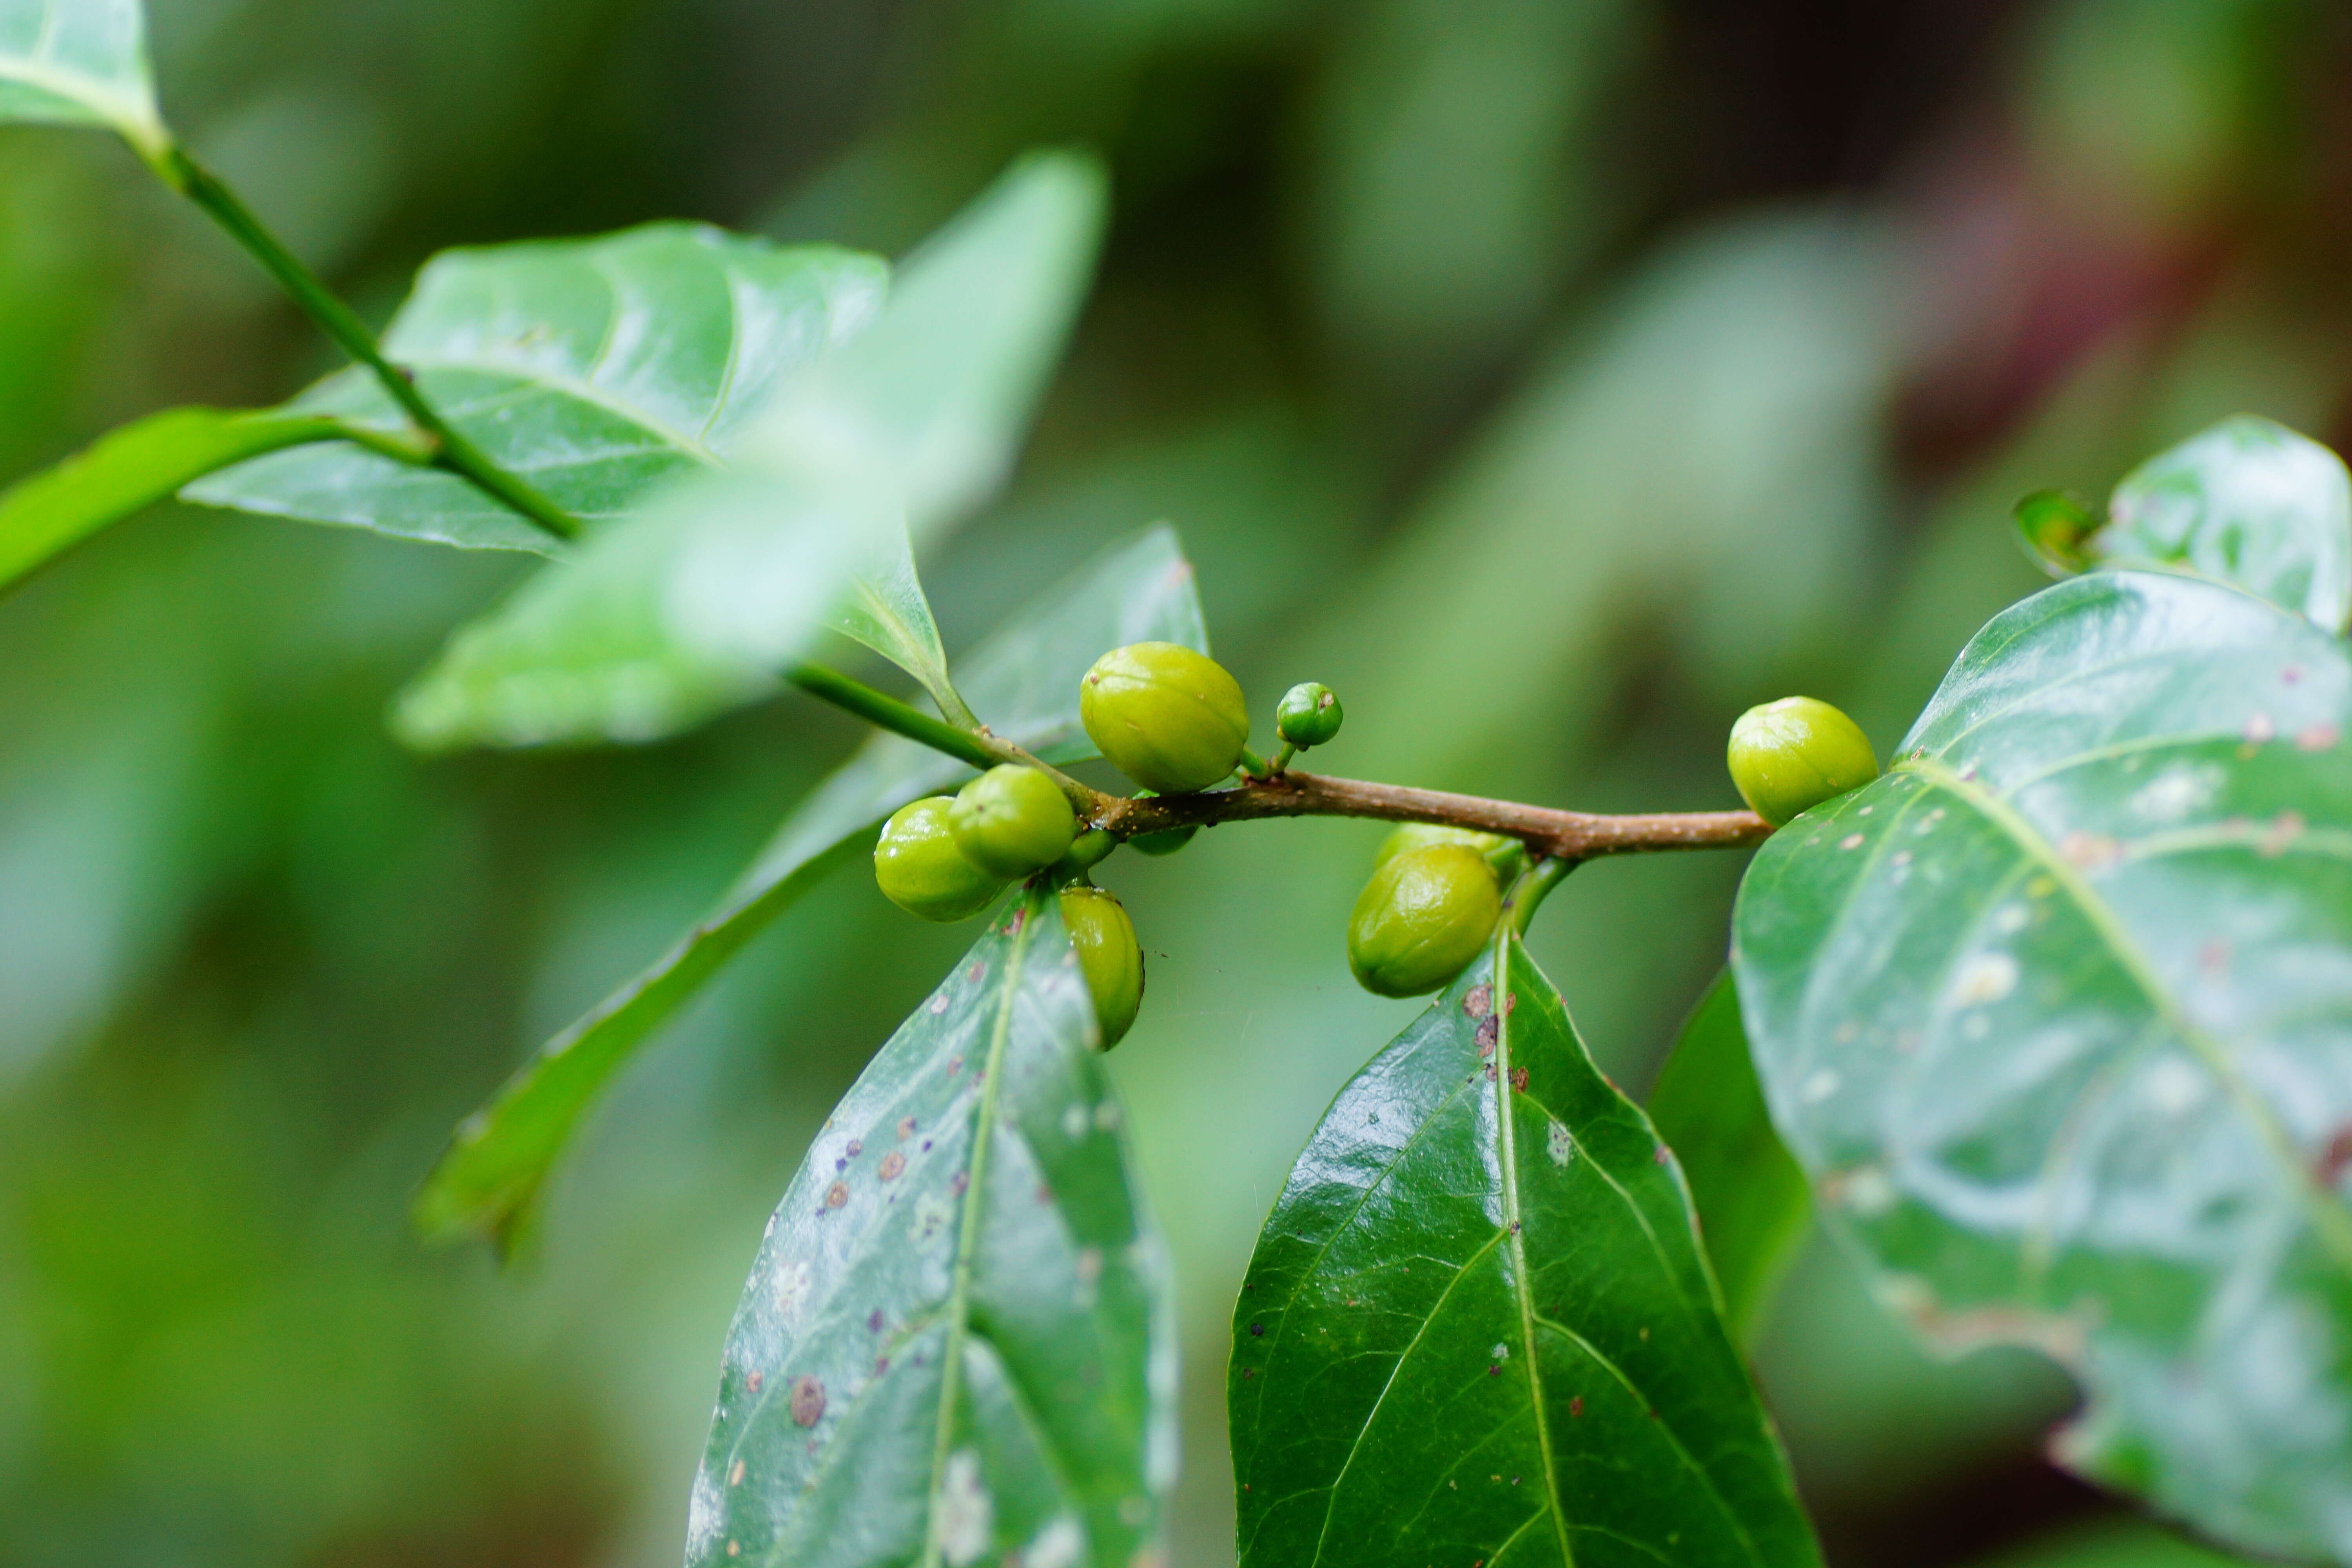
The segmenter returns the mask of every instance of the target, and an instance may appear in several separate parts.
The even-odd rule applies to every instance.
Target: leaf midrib
[[[940,1396],[926,1505],[924,1568],[940,1568],[942,1551],[940,1536],[939,1500],[953,1437],[955,1408],[961,1394],[963,1352],[970,1334],[971,1293],[979,1234],[985,1206],[985,1178],[1014,1005],[1026,956],[1042,905],[1041,896],[1031,892],[1021,900],[1018,923],[1008,942],[998,990],[997,1008],[975,1121],[973,1147],[960,1226],[953,1280],[947,1308],[948,1333],[944,1348]]]
[[[1971,789],[1961,776],[1933,758],[1914,758],[1898,763],[1893,772],[1909,773],[1975,813],[2000,831],[2063,890],[2156,1015],[2166,1022],[2223,1087],[2249,1120],[2340,1265],[2352,1269],[2352,1214],[2333,1194],[2317,1188],[2289,1132],[2241,1075],[2226,1047],[2190,1019],[2164,987],[2150,963],[2114,911],[2004,796],[1988,789]]]
[[[1574,1568],[1576,1557],[1570,1542],[1541,1380],[1536,1327],[1538,1315],[1534,1308],[1520,1208],[1511,1098],[1512,1086],[1509,963],[1515,938],[1512,922],[1507,920],[1499,925],[1494,947],[1489,1005],[1497,1027],[1495,1058],[1492,1070],[1504,1205],[1505,1235],[1512,1256],[1514,1297],[1521,1320],[1522,1350],[1545,1479],[1546,1495],[1563,1564]]]
[[[148,104],[125,96],[94,76],[67,68],[42,65],[29,57],[0,56],[0,81],[10,81],[33,88],[85,109],[143,148],[161,141],[163,132]],[[46,13],[52,20],[56,14],[54,5]]]

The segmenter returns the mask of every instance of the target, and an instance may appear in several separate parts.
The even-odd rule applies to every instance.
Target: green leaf
[[[1259,1240],[1236,1310],[1228,1391],[1242,1568],[1413,1568],[1482,1561],[1496,1567],[1819,1563],[1784,1458],[1724,1327],[1676,1168],[1645,1117],[1593,1067],[1559,998],[1507,926],[1496,945],[1342,1089],[1300,1156]]]
[[[2089,541],[2090,552],[2104,564],[2173,566],[2233,584],[2305,615],[2326,629],[2341,635],[2352,620],[2352,476],[2332,450],[2270,420],[2242,416],[2230,419],[2143,464],[2118,485],[2111,500],[2108,524]]]
[[[889,270],[879,258],[824,247],[786,247],[696,224],[659,223],[586,240],[540,241],[446,252],[430,261],[384,336],[385,353],[408,371],[446,419],[496,463],[523,477],[575,516],[602,524],[637,513],[664,483],[725,460],[739,448],[747,424],[785,374],[871,323],[882,305]],[[466,547],[555,553],[557,542],[450,472],[402,466],[351,445],[279,454],[214,477],[186,492],[194,501]],[[329,412],[391,431],[408,423],[370,372],[356,366],[330,376],[289,405],[289,412]]]
[[[882,543],[880,558],[856,574],[846,598],[836,607],[827,625],[887,658],[920,681],[950,721],[969,728],[977,721],[953,688],[933,614],[919,580],[907,531],[894,530]]]
[[[1153,1561],[1175,1465],[1173,1314],[1163,1248],[1147,1215],[1119,1107],[1096,1053],[1093,1008],[1053,896],[1037,890],[1015,903],[882,1049],[826,1124],[772,1218],[729,1338],[709,1444],[691,1496],[688,1568],[790,1563],[798,1568],[894,1563],[1044,1563],[1119,1564]]]
[[[1073,154],[1027,159],[905,265],[889,304],[871,329],[782,383],[730,453],[731,472],[691,476],[664,489],[638,516],[608,528],[462,635],[402,701],[399,728],[411,743],[426,746],[640,740],[674,732],[766,691],[838,605],[852,579],[904,526],[916,546],[981,500],[1001,479],[1083,294],[1100,231],[1105,195],[1098,166]]]
[[[1727,1321],[1738,1343],[1751,1346],[1774,1294],[1808,1229],[1811,1204],[1804,1176],[1774,1131],[1743,1032],[1736,990],[1727,973],[1717,979],[1691,1015],[1650,1097],[1647,1113],[1681,1163],[1695,1205],[1706,1249],[1725,1300]]]
[[[138,0],[0,0],[0,120],[99,126],[114,130],[145,156],[153,156],[171,142],[158,112],[146,49],[143,7]]]
[[[972,769],[896,735],[877,734],[792,814],[721,905],[653,964],[546,1045],[487,1108],[462,1127],[418,1196],[416,1222],[429,1234],[480,1233],[511,1253],[524,1237],[546,1177],[586,1109],[630,1057],[749,941],[844,860],[869,847],[878,825],[903,804],[960,783]],[[1078,680],[1100,651],[1139,640],[1165,640],[1209,650],[1192,574],[1172,530],[1162,524],[1111,549],[1001,627],[963,662],[961,685],[996,731],[1052,762],[1073,762],[1093,754],[1077,714]]]
[[[0,588],[12,584],[102,527],[166,499],[189,479],[266,452],[335,439],[347,434],[341,423],[326,416],[239,412],[190,406],[159,413],[111,432],[83,452],[0,493]]]
[[[2021,498],[2012,508],[2012,520],[2021,542],[2029,555],[2053,576],[2070,576],[2086,570],[2095,563],[2085,543],[2098,527],[2098,521],[2089,508],[2073,496],[2058,490],[2040,490]]]
[[[2352,662],[2341,642],[2271,602],[2190,577],[2116,571],[2062,583],[1998,616],[1968,646],[1881,780],[1801,816],[1766,842],[1744,880],[1736,915],[1734,968],[1757,1065],[1780,1132],[1812,1180],[1823,1217],[1871,1262],[1880,1291],[1928,1339],[1953,1347],[1996,1341],[2038,1345],[2074,1371],[2088,1405],[2058,1445],[2066,1462],[2223,1540],[2265,1553],[2352,1562],[2352,1226],[2340,1179],[2352,1144]]]

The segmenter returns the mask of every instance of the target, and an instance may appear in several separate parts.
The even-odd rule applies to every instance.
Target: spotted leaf
[[[1880,781],[1801,816],[1765,844],[1746,878],[1737,910],[1734,963],[1743,1014],[1776,1124],[1815,1184],[1822,1214],[1872,1265],[1879,1292],[1935,1342],[2036,1344],[2073,1368],[2087,1405],[2056,1444],[2063,1459],[2241,1549],[2352,1563],[2352,1221],[2340,1180],[2352,1139],[2352,682],[2345,647],[2290,608],[2191,577],[2119,570],[2057,584],[1992,620],[1964,651]]]
[[[772,1221],[729,1338],[712,1432],[692,1500],[688,1568],[1005,1563],[1115,1568],[1153,1559],[1175,1460],[1172,1310],[1161,1247],[1145,1211],[1120,1111],[1096,1050],[1093,1008],[1053,896],[1034,891],[1013,903],[879,1053],[826,1123]]]

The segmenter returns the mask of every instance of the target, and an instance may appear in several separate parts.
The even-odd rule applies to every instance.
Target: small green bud
[[[1220,665],[1190,648],[1166,642],[1142,642],[1117,649],[1100,658],[1081,680],[1080,710],[1083,726],[1103,755],[1136,783],[1160,794],[1188,793],[1208,788],[1233,773],[1250,734],[1248,715],[1240,687]]]
[[[1731,779],[1751,809],[1777,828],[1805,811],[1877,778],[1880,771],[1868,739],[1849,717],[1832,706],[1810,698],[1791,697],[1750,709],[1737,721],[1730,733],[1727,758]]]
[[[1476,848],[1458,843],[1435,843],[1410,848],[1386,860],[1374,873],[1356,902],[1348,930],[1349,969],[1362,987],[1382,996],[1403,997],[1425,994],[1444,986],[1475,959],[1493,933],[1501,913],[1501,890],[1495,874]]]
[[[1307,682],[1296,685],[1286,693],[1277,707],[1276,722],[1277,734],[1282,741],[1301,751],[1329,742],[1339,732],[1345,713],[1334,692],[1321,683]]]
[[[983,869],[1007,879],[1025,877],[1058,860],[1070,847],[1077,833],[1074,813],[1057,784],[1035,768],[1009,763],[993,767],[963,787],[951,807],[950,823],[956,844],[965,857]]]
[[[877,883],[893,903],[923,919],[943,922],[960,921],[987,908],[1007,881],[973,864],[956,845],[950,821],[952,802],[946,796],[936,796],[916,801],[896,813],[885,826],[873,856]]]
[[[1108,1050],[1126,1035],[1137,1016],[1145,986],[1144,961],[1131,921],[1118,900],[1108,892],[1089,885],[1073,884],[1059,892],[1059,909],[1092,997],[1099,1030],[1099,1049]]]
[[[1399,826],[1384,838],[1376,853],[1374,864],[1376,868],[1404,851],[1436,844],[1453,844],[1467,847],[1484,857],[1508,845],[1512,840],[1501,836],[1433,824],[1409,823]]]

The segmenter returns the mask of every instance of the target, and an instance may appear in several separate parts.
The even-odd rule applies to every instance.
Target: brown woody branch
[[[1205,794],[1130,799],[1088,791],[1081,805],[1089,824],[1122,837],[1161,830],[1283,816],[1333,816],[1442,825],[1492,833],[1520,840],[1537,854],[1575,862],[1610,855],[1672,850],[1748,847],[1760,843],[1773,829],[1749,811],[1613,816],[1581,813],[1459,795],[1289,771],[1268,779],[1250,779],[1233,788]]]

